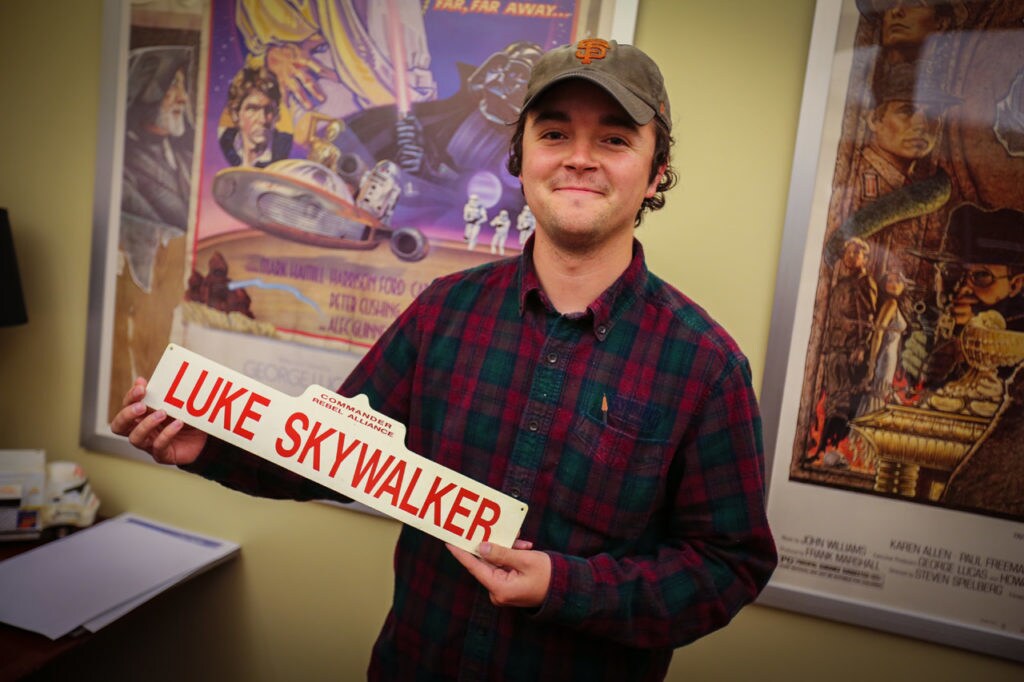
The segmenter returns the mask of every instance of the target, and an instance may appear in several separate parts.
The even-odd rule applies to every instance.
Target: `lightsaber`
[[[401,21],[397,0],[387,0],[387,27],[388,41],[394,73],[395,96],[399,120],[405,117],[410,111],[410,99],[408,91],[407,74],[404,43],[402,32],[403,27]]]

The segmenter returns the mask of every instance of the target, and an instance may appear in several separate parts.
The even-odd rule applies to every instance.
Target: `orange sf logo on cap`
[[[609,47],[609,43],[602,39],[595,39],[585,39],[578,42],[575,56],[580,60],[582,64],[590,64],[592,60],[605,58]]]

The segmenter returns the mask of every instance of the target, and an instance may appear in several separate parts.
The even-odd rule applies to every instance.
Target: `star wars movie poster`
[[[801,126],[810,141],[795,157],[793,184],[789,213],[802,223],[803,253],[782,253],[782,264],[797,262],[801,275],[795,290],[776,299],[780,309],[793,304],[794,316],[784,350],[785,373],[767,508],[781,559],[762,602],[1024,661],[1024,292],[1024,1],[898,0],[821,0],[810,57]],[[822,103],[820,129],[805,114]]]
[[[294,396],[312,383],[335,387],[415,295],[440,275],[519,253],[535,226],[516,179],[505,168],[508,144],[532,65],[543,51],[587,35],[609,35],[615,2],[471,0],[213,0],[195,5],[191,16],[160,2],[132,8],[120,250],[121,262],[108,410],[116,410],[132,377],[150,373],[168,341],[175,341]]]

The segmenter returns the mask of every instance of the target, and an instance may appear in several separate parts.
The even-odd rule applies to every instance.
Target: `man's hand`
[[[421,124],[415,116],[408,114],[396,122],[396,142],[398,150],[395,160],[402,169],[409,173],[418,174],[422,167],[425,151],[423,144],[423,133]]]
[[[945,382],[960,360],[960,354],[957,339],[938,340],[926,337],[924,331],[915,331],[910,334],[905,342],[901,357],[901,362],[905,372],[913,383],[922,382],[926,387],[934,388]]]
[[[926,363],[931,350],[932,340],[925,330],[915,330],[906,338],[901,356],[901,362],[905,372],[910,379],[916,382],[923,377]]]
[[[466,551],[450,545],[446,545],[455,558],[488,590],[492,604],[499,606],[535,607],[542,605],[546,598],[551,578],[551,561],[546,553],[532,550],[532,542],[516,540],[512,549],[485,542],[478,547],[482,559]]]
[[[123,399],[123,407],[114,417],[111,423],[111,429],[115,434],[126,436],[132,445],[150,454],[155,461],[162,464],[183,465],[195,461],[208,439],[206,434],[176,419],[168,423],[167,414],[162,410],[155,411],[149,410],[141,400],[145,397],[147,381],[138,377]]]
[[[269,45],[266,53],[265,62],[267,69],[273,73],[277,79],[282,93],[282,106],[286,104],[289,95],[295,98],[300,105],[309,111],[326,100],[326,96],[317,83],[318,79],[324,76],[325,69],[305,50],[294,44]]]

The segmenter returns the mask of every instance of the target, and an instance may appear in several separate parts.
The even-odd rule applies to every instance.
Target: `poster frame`
[[[793,348],[794,330],[800,313],[798,293],[803,283],[817,280],[819,251],[811,249],[813,215],[819,192],[819,168],[826,157],[822,154],[829,126],[838,127],[838,121],[829,121],[829,100],[838,45],[845,0],[817,0],[808,54],[778,267],[761,396],[768,475],[769,506],[773,495],[783,495],[781,481],[773,480],[775,457],[791,457],[790,442],[780,442],[780,432],[786,433],[787,407],[800,400],[801,382],[790,377],[790,363],[802,363],[806,348]],[[985,629],[965,621],[930,617],[924,613],[854,599],[837,592],[823,591],[783,581],[777,572],[756,603],[814,616],[1023,662],[1024,652],[1020,637]],[[778,538],[789,530],[773,523],[773,531]],[[1024,526],[1014,536],[1024,541]],[[833,116],[843,116],[841,107]],[[854,3],[847,0],[847,11]]]
[[[103,0],[102,7],[98,118],[97,123],[89,287],[85,361],[79,441],[90,450],[144,462],[152,462],[148,456],[135,448],[125,438],[111,433],[106,418],[106,401],[102,397],[110,394],[112,330],[114,324],[116,283],[118,260],[119,207],[121,203],[121,183],[124,148],[125,112],[132,0]],[[625,43],[633,43],[639,0],[613,0],[609,37]],[[201,34],[200,41],[204,50],[207,36]],[[590,0],[599,4],[605,0]]]

